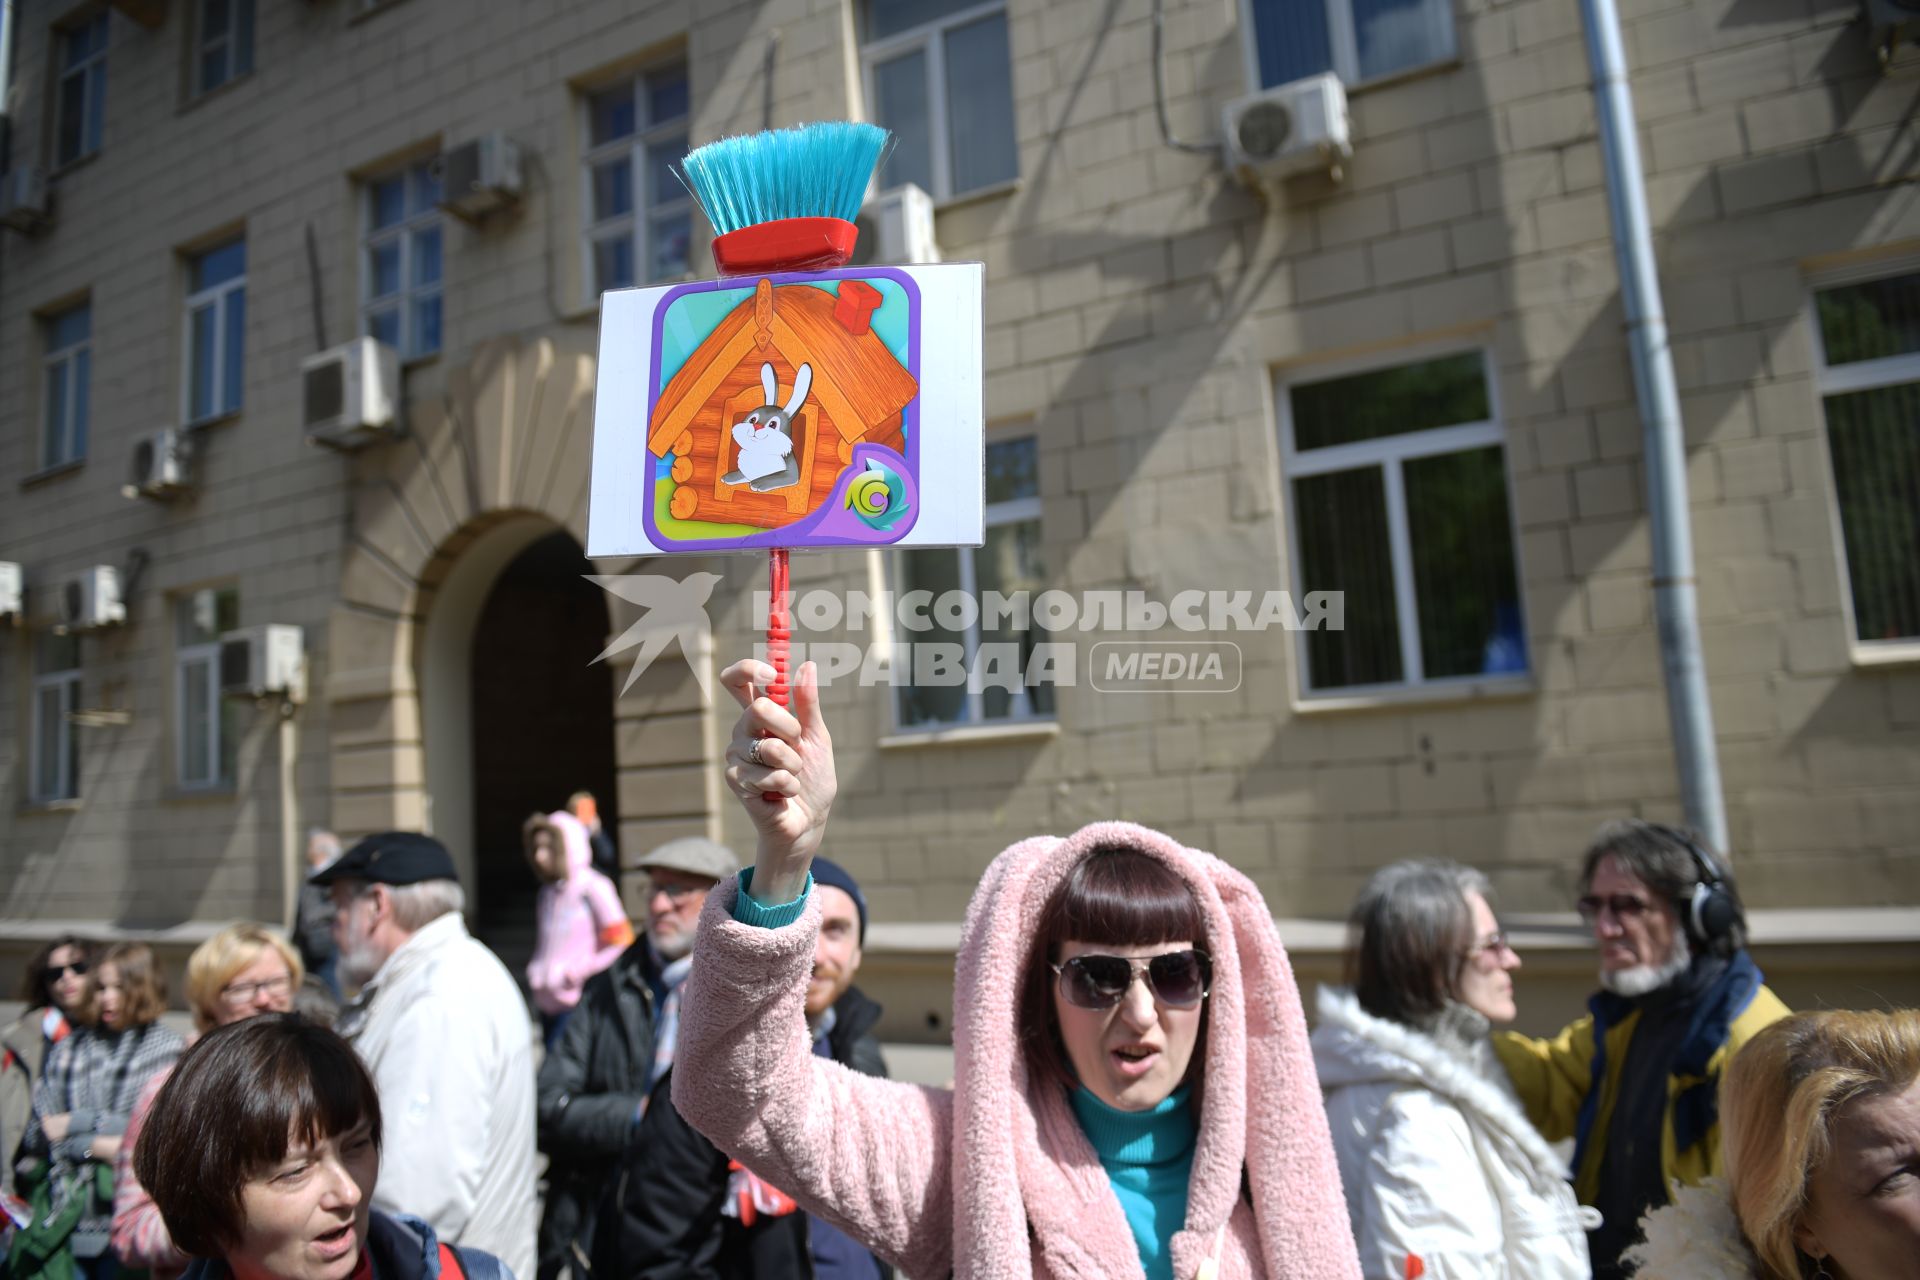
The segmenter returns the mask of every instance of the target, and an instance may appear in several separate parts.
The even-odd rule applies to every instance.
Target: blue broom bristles
[[[887,130],[868,123],[829,121],[721,139],[690,151],[676,169],[719,235],[781,218],[832,217],[852,221],[858,214],[874,171],[892,139]]]

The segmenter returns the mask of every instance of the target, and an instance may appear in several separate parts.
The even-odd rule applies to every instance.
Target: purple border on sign
[[[830,535],[811,542],[809,536],[831,509],[832,494],[826,506],[811,512],[793,524],[737,538],[686,540],[666,538],[657,527],[655,515],[657,478],[654,473],[662,458],[647,451],[645,498],[642,504],[643,523],[650,542],[664,553],[872,545],[884,545],[899,541],[917,522],[919,513],[920,397],[917,392],[904,411],[909,478],[917,497],[906,519],[895,530],[875,532],[873,539],[858,543]],[[840,268],[822,272],[774,273],[730,277],[675,286],[657,304],[651,320],[650,384],[645,422],[650,425],[663,388],[659,375],[665,314],[676,300],[689,294],[755,288],[761,278],[776,286],[835,280],[884,278],[898,283],[905,293],[908,305],[907,332],[908,373],[920,383],[921,297],[916,281],[897,268],[878,267]],[[834,492],[839,493],[845,486],[844,474]]]

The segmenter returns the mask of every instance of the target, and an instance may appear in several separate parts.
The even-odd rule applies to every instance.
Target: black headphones
[[[1677,901],[1676,905],[1689,937],[1702,945],[1709,945],[1729,936],[1738,925],[1740,912],[1725,884],[1725,874],[1715,859],[1686,831],[1661,824],[1648,824],[1655,830],[1683,845],[1690,853],[1699,871],[1699,881]]]

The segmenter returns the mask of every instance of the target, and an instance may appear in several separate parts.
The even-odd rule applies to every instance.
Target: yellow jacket
[[[1577,1138],[1574,1190],[1582,1204],[1594,1203],[1610,1119],[1617,1097],[1620,1073],[1605,1066],[1623,1062],[1641,1014],[1621,1000],[1602,993],[1589,1002],[1593,1011],[1550,1039],[1535,1039],[1508,1032],[1494,1036],[1495,1052],[1511,1077],[1531,1121],[1549,1141]],[[1717,1105],[1703,1110],[1703,1131],[1676,1138],[1676,1116],[1688,1092],[1705,1088],[1705,1101],[1712,1103],[1725,1064],[1749,1039],[1791,1010],[1762,984],[1755,969],[1753,993],[1707,1051],[1703,1069],[1680,1068],[1668,1078],[1668,1099],[1661,1136],[1663,1183],[1679,1180],[1690,1185],[1723,1172]],[[1600,1069],[1599,1092],[1594,1106],[1587,1107],[1597,1065]],[[1604,1027],[1601,1055],[1596,1056],[1596,1016]]]

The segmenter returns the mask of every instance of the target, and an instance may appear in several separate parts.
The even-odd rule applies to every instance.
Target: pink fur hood
[[[734,881],[709,894],[683,1008],[673,1088],[681,1112],[720,1146],[916,1278],[1123,1280],[1143,1273],[1125,1216],[1063,1092],[1030,1085],[1015,1033],[1022,973],[1043,906],[1076,861],[1093,847],[1133,847],[1166,863],[1191,885],[1203,909],[1214,967],[1199,1120],[1185,1226],[1172,1240],[1173,1273],[1181,1280],[1339,1280],[1360,1275],[1296,983],[1270,914],[1250,880],[1218,859],[1131,823],[1098,823],[1067,838],[1036,837],[1011,846],[990,865],[969,907],[956,966],[953,1092],[860,1077],[810,1053],[801,1004],[818,924],[817,907],[785,929],[758,929],[733,920]]]

